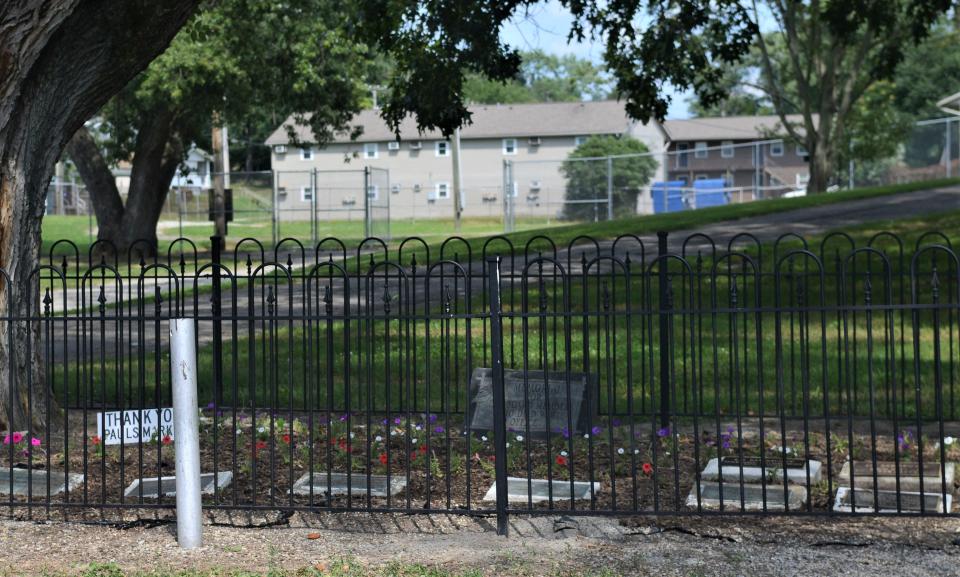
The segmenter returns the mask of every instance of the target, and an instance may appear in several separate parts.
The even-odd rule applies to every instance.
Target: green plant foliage
[[[604,158],[613,156],[649,153],[647,147],[641,141],[628,137],[596,136],[588,139],[571,153],[561,167],[561,171],[566,179],[566,201],[601,200],[601,203],[568,203],[564,205],[563,217],[572,220],[607,220],[606,200],[608,196],[608,187],[612,185],[613,211],[614,219],[635,214],[636,200],[642,188],[648,184],[658,164],[652,156],[639,156],[624,158]]]

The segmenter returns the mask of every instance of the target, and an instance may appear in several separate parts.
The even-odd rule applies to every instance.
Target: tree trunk
[[[146,122],[138,129],[126,207],[123,203],[113,175],[99,148],[85,128],[81,128],[73,137],[66,149],[73,160],[91,196],[98,225],[98,240],[106,241],[105,250],[126,258],[131,248],[135,248],[139,255],[130,255],[133,259],[155,255],[157,248],[157,224],[174,175],[182,159],[182,148],[179,140],[173,133],[174,116],[166,109],[151,111]]]
[[[0,3],[0,270],[0,315],[14,314],[14,320],[0,323],[0,425],[7,430],[36,429],[48,422],[55,426],[60,421],[38,409],[27,417],[27,402],[32,392],[34,404],[49,392],[41,369],[40,324],[27,321],[28,312],[39,309],[36,276],[32,274],[38,264],[41,224],[47,187],[55,164],[68,139],[81,125],[168,45],[200,0],[132,0],[118,3],[111,0],[21,0]]]
[[[825,142],[821,141],[810,153],[810,160],[809,164],[810,176],[807,186],[807,194],[813,194],[822,193],[826,191],[833,175],[833,155],[829,145]]]

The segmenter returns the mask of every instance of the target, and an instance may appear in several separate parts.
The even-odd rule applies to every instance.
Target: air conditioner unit
[[[275,145],[274,148],[274,152],[277,154],[285,154],[287,151],[287,146],[285,145]]]
[[[344,197],[342,200],[342,205],[345,206],[352,206],[356,204],[356,199],[353,197]]]
[[[528,144],[531,146],[539,146],[541,143],[541,138],[539,137],[530,137],[528,140]]]
[[[418,141],[410,142],[410,146],[409,144],[411,150],[418,150],[422,149],[422,142]]]
[[[397,141],[388,141],[387,146],[388,150],[392,151],[396,151],[400,149],[400,143]]]
[[[413,186],[413,190],[416,194],[417,193],[421,192],[421,185],[419,184],[414,184]]]
[[[541,181],[537,180],[532,180],[530,183],[530,191],[539,191],[541,188]]]
[[[497,201],[497,195],[495,194],[491,194],[487,193],[489,194],[484,194],[482,197],[482,202],[487,203],[493,203]]]
[[[401,190],[401,186],[399,183],[395,183],[391,185],[391,193],[394,194],[399,194]]]

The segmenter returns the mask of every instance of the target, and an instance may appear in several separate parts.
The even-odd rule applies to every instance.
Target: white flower
[[[421,427],[418,423],[415,427],[415,430],[420,431],[421,429]]]
[[[383,439],[382,438],[380,435],[378,435],[375,437],[375,441],[378,442],[382,442]]]
[[[486,442],[488,441],[488,437],[484,435],[485,436],[481,436],[481,440],[484,442]]]
[[[636,455],[640,453],[639,449],[634,449],[634,454]]]
[[[561,456],[566,457],[568,456],[568,453],[565,451],[561,451],[560,454]]]
[[[589,433],[585,433],[583,436],[584,439],[589,439],[590,437]]]
[[[390,435],[392,436],[396,436],[397,432],[395,430],[391,430]]]
[[[355,438],[355,433],[351,432],[349,436],[350,436],[351,440],[353,438]]]
[[[411,441],[414,444],[416,444],[418,440],[417,438],[412,438]]]
[[[624,453],[624,449],[622,448],[618,448],[617,453],[621,455],[625,454]]]
[[[263,433],[266,431],[265,427],[261,426],[257,428],[258,432]]]
[[[508,442],[506,443],[505,444],[506,448],[509,448],[510,447],[510,443]]]
[[[517,435],[516,438],[517,442],[522,442],[524,438],[523,437],[522,435]]]
[[[242,430],[240,428],[236,429],[236,435],[240,435],[242,434]]]
[[[943,439],[943,444],[948,446],[953,444],[955,440],[952,436],[948,436]]]

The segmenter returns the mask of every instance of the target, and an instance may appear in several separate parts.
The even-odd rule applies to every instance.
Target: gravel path
[[[75,574],[92,562],[113,562],[129,572],[193,569],[234,569],[266,572],[273,567],[291,570],[330,565],[344,558],[373,567],[396,561],[437,566],[450,570],[478,569],[483,575],[645,575],[668,576],[759,575],[844,575],[935,576],[957,575],[960,558],[960,521],[932,519],[766,519],[734,518],[628,519],[535,517],[511,519],[511,537],[502,539],[494,533],[495,520],[447,516],[370,515],[358,513],[294,516],[286,523],[264,529],[206,525],[203,549],[183,553],[176,547],[174,525],[140,526],[124,529],[76,524],[0,521],[0,575],[56,573]],[[318,533],[317,539],[308,539],[307,534]]]

